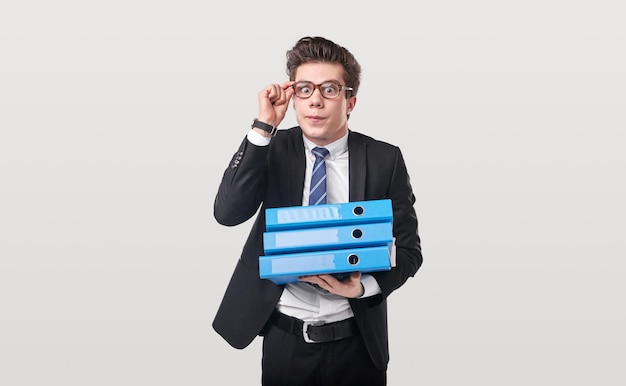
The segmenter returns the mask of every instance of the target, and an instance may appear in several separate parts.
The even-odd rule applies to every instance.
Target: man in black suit
[[[231,226],[241,224],[258,213],[213,323],[213,328],[233,347],[243,349],[257,336],[263,336],[262,381],[264,385],[385,385],[388,357],[387,297],[417,272],[422,262],[418,223],[414,207],[415,199],[403,157],[398,147],[348,129],[348,119],[356,105],[361,69],[353,55],[345,48],[321,37],[303,37],[287,53],[288,82],[269,85],[258,93],[258,115],[224,173],[214,204],[214,216],[220,224]],[[265,208],[309,205],[309,187],[315,156],[311,153],[314,147],[326,147],[327,190],[326,197],[328,204],[388,198],[392,200],[395,265],[391,270],[364,274],[356,272],[340,281],[332,275],[303,276],[299,282],[279,285],[259,277],[259,256],[264,254]],[[284,130],[275,130],[283,119],[292,101],[299,126]]]

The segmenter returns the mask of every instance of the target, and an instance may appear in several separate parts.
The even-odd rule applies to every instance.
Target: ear
[[[347,101],[347,114],[350,114],[353,110],[355,107],[357,101],[357,97],[355,96],[350,96],[348,100]]]

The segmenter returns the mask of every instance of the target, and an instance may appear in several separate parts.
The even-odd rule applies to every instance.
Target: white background
[[[121,1],[5,1],[0,8],[0,385],[260,385],[260,339],[244,350],[233,349],[212,330],[211,323],[252,221],[233,228],[218,225],[212,215],[213,201],[222,173],[256,114],[256,93],[269,83],[285,81],[285,52],[303,35],[322,35],[350,49],[363,66],[362,85],[349,127],[400,146],[413,181],[425,262],[418,274],[390,298],[390,385],[622,385],[626,383],[625,183],[626,29],[619,1],[488,1],[386,2],[367,7],[364,2],[234,2],[125,0]],[[291,109],[281,128],[295,123]]]

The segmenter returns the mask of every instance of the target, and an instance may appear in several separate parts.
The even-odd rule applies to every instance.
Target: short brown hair
[[[287,73],[290,80],[295,80],[296,70],[300,65],[311,62],[332,63],[337,63],[341,64],[344,70],[344,78],[347,86],[351,87],[354,90],[346,92],[346,96],[356,95],[360,84],[361,68],[353,55],[345,48],[329,40],[322,37],[302,37],[294,46],[291,50],[287,51]]]

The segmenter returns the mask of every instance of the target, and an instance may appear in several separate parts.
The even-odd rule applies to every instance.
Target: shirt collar
[[[329,152],[329,158],[333,159],[339,156],[344,153],[348,150],[348,132],[344,136],[335,141],[324,146]],[[318,146],[309,140],[303,135],[304,144],[307,154],[312,154],[311,151],[313,148]]]

